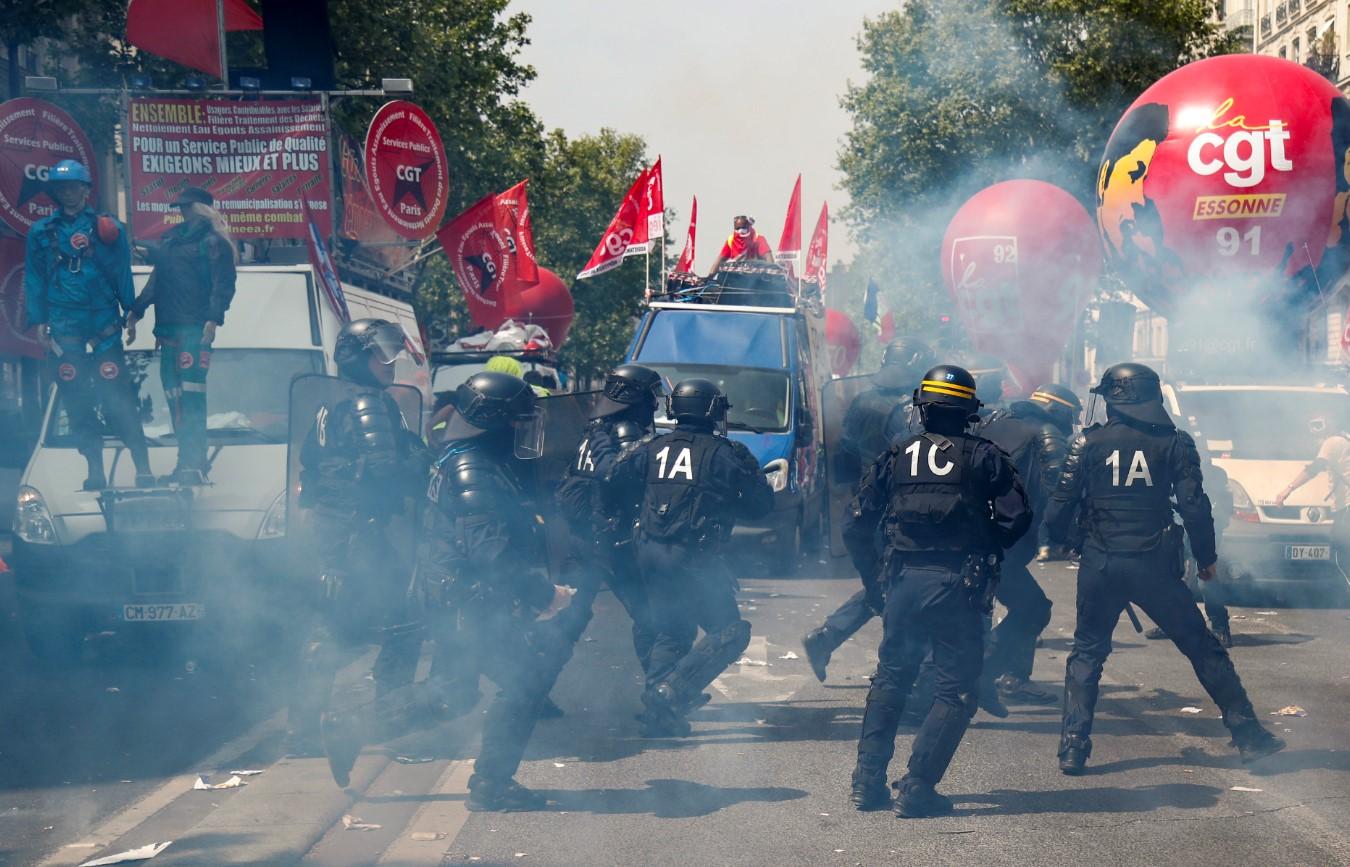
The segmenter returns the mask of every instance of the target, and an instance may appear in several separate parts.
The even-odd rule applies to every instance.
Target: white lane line
[[[742,657],[750,662],[746,664],[734,664],[714,680],[712,686],[728,698],[744,697],[767,702],[781,702],[791,698],[805,680],[805,675],[778,675],[770,673],[772,665],[769,661],[767,637],[762,635],[753,635]]]
[[[419,808],[397,839],[382,855],[377,864],[413,867],[420,865],[439,865],[457,838],[470,814],[466,805],[468,780],[472,773],[473,760],[464,759],[451,762],[428,794],[434,797]],[[458,799],[434,799],[439,795],[464,795]],[[413,835],[426,836],[435,839],[414,839]]]
[[[160,810],[184,794],[190,792],[198,774],[194,772],[173,779],[136,801],[101,825],[79,842],[62,847],[40,863],[38,867],[58,867],[62,865],[76,865],[92,857],[92,853],[107,846],[129,832]],[[282,710],[230,741],[196,764],[203,769],[213,769],[233,760],[255,748],[261,741],[284,728],[286,711]]]

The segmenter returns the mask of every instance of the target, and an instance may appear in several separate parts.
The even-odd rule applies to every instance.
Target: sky
[[[668,251],[673,263],[686,234],[691,195],[699,198],[697,271],[710,267],[737,214],[748,213],[773,247],[777,247],[792,186],[799,171],[803,175],[802,232],[805,247],[824,200],[830,207],[830,260],[851,258],[854,247],[838,214],[847,201],[834,163],[850,119],[838,103],[849,82],[863,80],[855,41],[864,19],[896,6],[896,0],[739,0],[682,0],[654,5],[613,0],[516,0],[509,9],[533,16],[523,60],[536,68],[537,78],[522,94],[549,128],[560,127],[571,136],[593,133],[606,126],[643,136],[653,157],[662,155],[666,205],[677,212],[670,229],[675,248]]]

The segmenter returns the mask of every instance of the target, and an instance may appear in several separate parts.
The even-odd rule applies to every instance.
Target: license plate
[[[1331,547],[1327,545],[1287,545],[1285,551],[1286,560],[1312,560],[1327,561],[1331,559]]]
[[[205,605],[201,603],[168,603],[166,604],[128,604],[123,606],[123,619],[128,622],[171,621],[193,621],[201,619],[205,614]]]

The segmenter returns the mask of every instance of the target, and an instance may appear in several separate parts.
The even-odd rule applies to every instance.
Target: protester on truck
[[[206,382],[215,335],[234,296],[236,279],[236,251],[223,216],[213,207],[214,199],[207,190],[188,186],[172,204],[182,213],[182,222],[169,230],[150,254],[154,267],[148,283],[129,311],[127,322],[129,344],[135,337],[135,326],[150,305],[155,304],[155,335],[161,350],[161,377],[179,447],[177,465],[169,479],[185,484],[201,484],[207,473],[207,405]]]
[[[710,271],[709,276],[715,275],[725,261],[773,261],[773,253],[766,239],[754,229],[754,218],[741,215],[734,218],[733,225],[733,233],[729,235]]]

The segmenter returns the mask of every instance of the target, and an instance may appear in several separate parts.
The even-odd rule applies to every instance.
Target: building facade
[[[1344,91],[1350,92],[1350,45],[1344,36],[1350,32],[1350,3],[1345,0],[1225,0],[1225,24],[1242,19],[1250,8],[1255,22],[1253,49],[1255,53],[1281,57],[1311,67],[1335,83]]]

